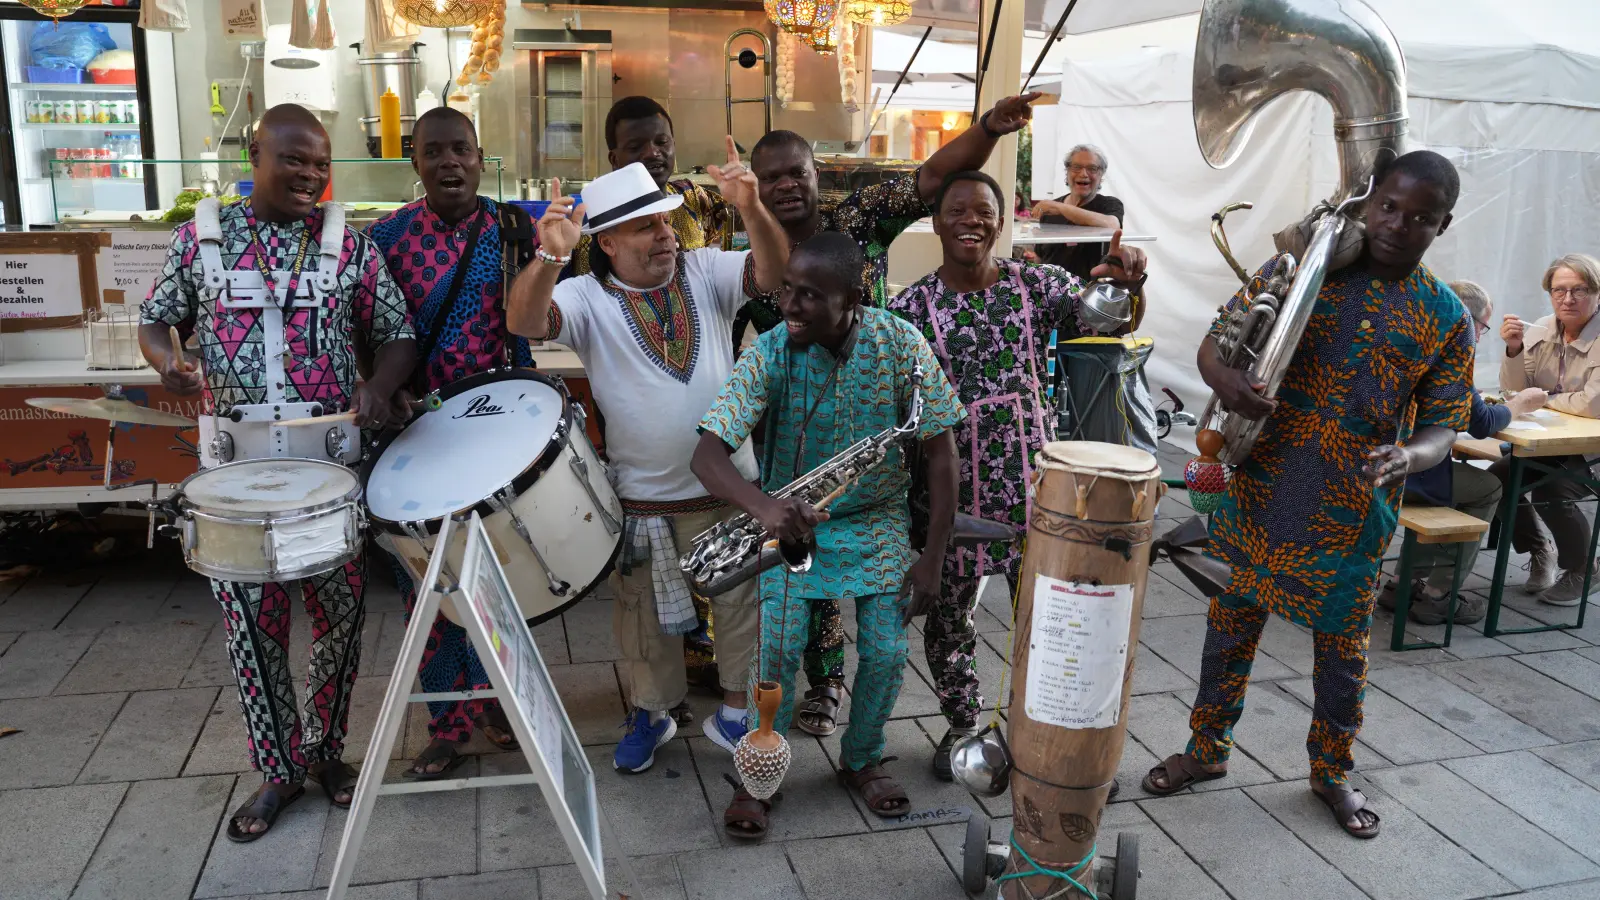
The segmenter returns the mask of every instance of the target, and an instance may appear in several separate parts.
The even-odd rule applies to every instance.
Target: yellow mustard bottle
[[[391,90],[386,90],[379,102],[380,149],[381,157],[391,159],[401,157],[400,106],[399,97]]]

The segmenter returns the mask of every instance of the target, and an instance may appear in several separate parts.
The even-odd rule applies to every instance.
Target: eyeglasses
[[[1568,297],[1579,302],[1584,302],[1594,297],[1594,291],[1587,287],[1574,287],[1570,288],[1553,288],[1548,292],[1553,300],[1560,300]]]
[[[1491,326],[1487,323],[1482,321],[1476,321],[1477,334],[1480,336],[1487,333],[1491,330]]]
[[[1088,165],[1070,164],[1066,167],[1068,172],[1074,174],[1090,173],[1099,174],[1104,171],[1104,167],[1097,165]]]

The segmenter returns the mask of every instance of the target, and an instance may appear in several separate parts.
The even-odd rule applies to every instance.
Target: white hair
[[[1070,164],[1071,157],[1081,152],[1091,153],[1097,158],[1102,176],[1109,169],[1108,160],[1104,152],[1092,144],[1083,143],[1074,146],[1069,150],[1063,159],[1063,166]]]

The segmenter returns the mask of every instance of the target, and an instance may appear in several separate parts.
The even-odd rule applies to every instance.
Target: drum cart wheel
[[[1136,834],[1124,832],[1117,835],[1117,850],[1113,864],[1101,867],[1099,872],[1100,878],[1099,892],[1102,897],[1108,897],[1112,900],[1136,900],[1139,875],[1139,840]]]
[[[963,849],[962,886],[972,896],[985,896],[991,880],[1003,873],[1010,850],[1006,845],[990,843],[990,822],[982,813],[974,812],[968,820]]]

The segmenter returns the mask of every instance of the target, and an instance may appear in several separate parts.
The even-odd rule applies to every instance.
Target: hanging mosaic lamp
[[[781,28],[806,40],[815,46],[819,32],[825,33],[831,29],[839,9],[839,0],[764,0],[764,9],[770,20]]]
[[[491,17],[497,9],[504,9],[505,0],[394,0],[394,11],[401,18],[420,26],[439,29],[472,26]]]
[[[43,16],[56,20],[69,16],[86,5],[87,0],[21,0],[22,4]]]
[[[850,21],[865,25],[878,26],[889,26],[901,24],[909,20],[912,15],[912,0],[847,0],[843,5],[843,13]]]
[[[842,19],[836,19],[830,25],[813,31],[808,41],[814,51],[821,56],[831,56],[839,50]]]

